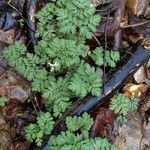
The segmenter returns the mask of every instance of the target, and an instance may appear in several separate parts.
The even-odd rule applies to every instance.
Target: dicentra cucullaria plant
[[[61,115],[65,110],[71,106],[72,102],[71,103],[72,98],[82,98],[89,94],[91,94],[98,97],[101,93],[102,81],[101,75],[98,72],[98,67],[101,67],[103,64],[103,50],[101,46],[91,51],[89,47],[86,43],[86,39],[91,39],[100,21],[100,15],[95,15],[95,7],[91,6],[90,0],[58,0],[49,3],[45,6],[36,14],[37,24],[36,37],[38,41],[35,47],[34,53],[29,53],[26,46],[18,41],[13,45],[11,45],[5,49],[4,54],[5,58],[8,60],[9,64],[13,67],[28,80],[32,82],[32,90],[36,92],[40,92],[46,100],[46,106],[52,117],[57,117]],[[115,67],[116,63],[119,59],[119,55],[118,52],[108,51],[104,53],[106,53],[106,65],[111,67]],[[88,64],[88,58],[92,58],[93,62],[95,62],[95,65]],[[41,129],[37,125],[34,130]],[[41,142],[37,142],[35,137],[36,144]],[[93,143],[97,143],[94,140]]]
[[[18,42],[6,48],[4,54],[8,61],[11,66],[15,67],[15,69],[31,82],[32,80],[32,90],[37,92],[41,92],[43,96],[47,99],[47,105],[48,110],[52,112],[53,116],[57,117],[69,107],[70,107],[71,103],[70,99],[74,97],[84,97],[90,93],[93,95],[100,96],[102,83],[101,76],[97,72],[97,67],[103,65],[103,50],[101,47],[96,49],[91,52],[88,47],[85,43],[86,39],[90,39],[96,30],[96,26],[100,23],[100,16],[95,14],[95,8],[90,5],[90,1],[86,0],[59,0],[54,3],[49,3],[38,12],[36,16],[38,20],[36,34],[38,41],[37,45],[35,46],[35,50],[34,54],[28,52],[26,46]],[[106,63],[108,66],[115,67],[116,62],[119,60],[119,56],[118,52],[108,51],[106,53]],[[92,58],[96,65],[92,66],[86,62],[88,57]]]
[[[134,110],[137,109],[138,105],[138,102],[133,98],[126,97],[124,94],[119,93],[117,94],[111,99],[110,108],[113,111],[118,115],[117,118],[118,121],[122,123],[126,122],[127,120],[127,115],[130,110]]]

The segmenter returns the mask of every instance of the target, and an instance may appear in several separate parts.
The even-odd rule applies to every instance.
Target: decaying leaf
[[[8,123],[6,123],[4,118],[0,113],[0,150],[12,150],[12,142],[11,138],[10,129],[8,125]]]
[[[149,141],[150,141],[150,122],[146,123],[145,121],[142,126],[142,133],[143,137]]]
[[[138,85],[130,83],[131,84],[127,84],[123,89],[124,94],[128,97],[134,97],[138,98],[139,97],[145,92],[147,92],[145,91],[149,88],[148,87],[146,84],[142,84]]]
[[[94,118],[94,124],[91,130],[91,135],[92,137],[99,136],[104,136],[108,138],[109,140],[113,140],[114,138],[113,128],[113,124],[115,117],[115,113],[109,110],[108,108],[101,107],[99,108],[95,111],[94,111],[92,115]]]
[[[147,113],[150,108],[150,95],[149,94],[150,94],[148,90],[148,94],[147,96],[146,96],[144,101],[140,107],[139,110],[140,114],[144,117],[146,113],[146,111]]]
[[[16,115],[21,113],[23,109],[22,107],[22,103],[19,101],[15,100],[11,100],[3,109],[2,113],[6,120],[11,121],[9,120],[13,119]]]
[[[15,40],[15,33],[14,29],[9,29],[11,30],[3,31],[5,30],[0,30],[0,42],[2,43],[9,44],[13,44]]]
[[[13,72],[8,70],[9,71],[7,71],[1,76],[0,77],[0,96],[7,97],[9,98],[7,99],[16,99],[23,102],[28,99],[29,96],[31,91],[29,83],[20,77],[20,76]]]
[[[135,81],[139,84],[143,83],[145,81],[146,77],[145,67],[143,66],[134,74],[133,78],[134,76]]]
[[[115,140],[114,144],[116,145],[117,149],[118,150],[149,150],[149,141],[145,139],[142,140],[143,135],[142,134],[141,132],[142,118],[138,112],[136,111],[135,111],[131,113],[130,112],[128,122],[125,124],[121,125],[116,122],[115,125],[116,126],[117,126],[119,131],[118,135]],[[148,148],[145,148],[146,147]]]
[[[146,83],[149,87],[150,85],[150,60],[146,65],[142,66],[134,75],[135,76],[133,76],[135,81],[137,81],[135,82],[139,84]],[[150,40],[144,40],[143,43],[146,49],[147,48],[149,47],[150,49]]]
[[[23,142],[15,142],[13,145],[13,150],[29,150],[31,143],[27,141]]]
[[[25,127],[28,123],[33,122],[35,121],[36,117],[31,113],[32,111],[32,109],[31,109],[25,105],[26,104],[20,102],[20,101],[15,100],[11,100],[4,108],[3,106],[2,113],[2,114],[6,120],[6,121],[10,122],[11,120],[11,128],[13,132],[14,136],[17,135],[23,135],[23,131],[24,125]]]
[[[137,16],[141,16],[141,15],[147,18],[148,20],[150,17],[150,7],[149,3],[150,5],[150,0],[135,0],[138,1],[136,10],[136,14]]]

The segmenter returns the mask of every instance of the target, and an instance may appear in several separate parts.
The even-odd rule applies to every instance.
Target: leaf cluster
[[[120,55],[118,51],[108,51],[108,50],[104,52],[103,48],[102,47],[98,47],[100,48],[97,48],[90,54],[91,58],[95,61],[96,65],[100,66],[104,64],[105,61],[105,65],[113,68],[116,67],[116,63],[120,60]]]
[[[117,114],[118,114],[117,120],[123,123],[123,122],[127,122],[126,121],[127,117],[126,119],[128,113],[130,110],[134,110],[137,109],[138,103],[137,101],[132,98],[132,99],[128,97],[127,97],[123,94],[119,93],[117,94],[111,99],[110,108],[110,109],[116,113]]]
[[[50,114],[51,113],[47,112],[45,113],[40,113],[38,117],[37,118],[37,122],[35,123],[30,123],[25,129],[25,133],[26,139],[32,142],[34,141],[37,145],[37,146],[41,146],[42,144],[44,135],[50,135],[51,132],[53,128],[53,123],[54,125],[53,119]]]
[[[100,17],[99,15],[95,15],[95,7],[91,6],[90,0],[71,0],[73,1],[67,0],[58,0],[55,4],[54,6],[54,3],[49,3],[36,15],[39,21],[37,28],[37,36],[41,36],[44,37],[48,35],[50,37],[55,36],[60,37],[61,35],[59,34],[63,34],[63,36],[68,37],[66,36],[73,37],[77,36],[84,39],[86,38],[89,39],[93,36],[93,32],[95,32],[98,25],[100,21]]]
[[[0,106],[3,106],[1,107],[5,106],[8,101],[9,100],[5,97],[0,97]]]
[[[87,113],[85,113],[80,117],[68,117],[66,120],[66,125],[68,130],[65,132],[61,132],[61,134],[57,136],[51,136],[49,140],[48,147],[49,150],[54,150],[58,149],[63,150],[100,150],[115,150],[115,147],[108,142],[108,140],[100,138],[98,138],[90,139],[88,133],[93,123],[93,121]],[[76,132],[79,131],[81,132]]]
[[[97,66],[92,66],[88,64],[86,60],[90,57],[94,60],[97,65],[100,66],[104,63],[102,62],[103,55],[102,48],[97,48],[91,53],[89,46],[85,45],[86,39],[91,38],[92,34],[95,30],[100,20],[100,16],[95,14],[95,8],[91,6],[89,0],[75,0],[71,1],[67,0],[59,0],[54,3],[49,3],[44,7],[37,13],[36,17],[38,21],[36,35],[38,39],[38,42],[35,48],[34,54],[28,52],[26,46],[18,42],[6,48],[4,54],[10,65],[12,66],[21,74],[27,79],[32,82],[32,90],[41,93],[46,100],[47,98],[46,105],[48,110],[56,117],[61,115],[66,109],[70,107],[72,98],[82,98],[89,94],[91,94],[98,97],[101,93],[102,82],[101,78],[102,74],[101,75],[97,73]],[[114,52],[110,52],[108,51],[106,59],[107,64],[114,67],[120,56]]]

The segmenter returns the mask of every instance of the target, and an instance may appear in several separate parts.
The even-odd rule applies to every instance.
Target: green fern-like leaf
[[[101,46],[100,48],[96,48],[90,55],[93,60],[94,60],[96,65],[100,66],[104,64],[104,60],[105,61],[105,65],[113,68],[116,67],[116,63],[120,60],[120,55],[118,51],[108,51],[108,50],[104,52],[103,48]]]
[[[95,63],[99,66],[103,65],[104,61],[103,63],[103,49],[101,48],[97,48],[91,53],[90,57],[91,55],[91,57],[95,62]]]
[[[53,40],[42,43],[42,41],[38,44],[41,44],[37,47],[38,53],[37,51],[37,55],[39,55],[43,57],[46,57],[49,67],[53,68],[52,71],[57,71],[61,70],[78,65],[80,62],[80,57],[86,57],[88,53],[88,47],[81,43],[80,44],[73,40],[67,40],[56,38],[53,39]]]
[[[53,128],[53,123],[54,125],[53,119],[50,114],[49,112],[45,113],[40,113],[38,117],[37,118],[37,122],[33,124],[34,123],[29,124],[25,129],[25,133],[26,139],[32,142],[34,141],[37,145],[37,146],[41,146],[43,141],[43,136],[46,135],[50,135]]]
[[[70,83],[69,88],[72,91],[74,91],[76,96],[84,97],[88,94],[86,93],[92,93],[92,95],[94,95],[99,96],[101,92],[100,89],[101,85],[102,87],[101,80],[101,79],[96,72],[94,67],[92,67],[88,64],[86,64],[82,63],[77,70],[77,71],[73,76]]]
[[[67,109],[71,104],[69,101],[72,93],[71,92],[68,88],[69,81],[68,83],[69,77],[64,78],[66,79],[60,78],[58,78],[56,82],[55,78],[53,81],[50,77],[49,80],[49,84],[45,89],[43,95],[47,100],[47,107],[51,109],[53,113],[53,114],[55,117],[59,115]]]
[[[120,60],[120,56],[118,52],[116,51],[106,51],[105,55],[106,65],[114,68],[115,66],[116,68],[116,63]]]
[[[0,106],[3,106],[1,107],[5,106],[8,101],[9,100],[5,97],[1,97],[0,100]]]
[[[81,132],[84,131],[89,131],[93,123],[92,117],[91,119],[90,116],[86,113],[85,113],[80,117],[76,117],[78,116],[72,117],[67,117],[66,122],[68,130],[72,132],[78,131],[80,128]]]
[[[132,99],[131,99],[120,93],[120,94],[115,95],[111,100],[110,109],[116,113],[118,114],[118,121],[122,122],[126,121],[127,113],[131,110],[137,109],[138,102]]]

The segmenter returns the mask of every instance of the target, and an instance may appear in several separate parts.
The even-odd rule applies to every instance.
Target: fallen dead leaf
[[[149,141],[150,141],[150,122],[146,123],[145,121],[142,126],[142,133],[143,137]]]
[[[145,98],[144,99],[144,100],[139,108],[139,111],[142,116],[145,117],[146,114],[150,108],[150,92],[148,91]]]
[[[145,91],[149,88],[148,87],[146,84],[142,84],[138,85],[130,83],[131,84],[127,84],[123,89],[123,93],[124,91],[125,96],[130,97],[134,97],[138,98],[139,97],[145,92],[147,92]]]
[[[31,92],[31,88],[28,82],[26,81],[14,72],[13,72],[9,70],[7,71],[1,76],[0,77],[0,96],[5,97],[7,97],[9,99],[16,99],[22,102],[26,101],[28,99]]]
[[[134,75],[134,80],[139,84],[143,83],[145,81],[146,77],[145,67],[143,65]]]
[[[31,143],[27,141],[23,142],[18,142],[14,143],[13,148],[13,150],[29,150],[29,149],[31,145]]]
[[[108,138],[109,140],[113,140],[114,139],[113,124],[115,117],[116,116],[114,112],[110,111],[109,109],[104,107],[102,107],[98,108],[98,109],[94,111],[92,115],[94,119],[94,123],[92,128],[91,131],[91,135],[92,137],[99,136],[104,136]]]
[[[15,40],[15,33],[14,29],[10,29],[6,31],[2,30],[0,30],[0,42],[2,43],[9,44],[13,44]]]
[[[118,135],[115,140],[114,144],[116,145],[117,149],[118,150],[149,150],[149,141],[144,138],[143,140],[143,136],[141,132],[142,118],[140,114],[136,111],[132,112],[128,115],[129,118],[126,124],[121,125],[117,122],[113,123],[115,124],[115,128],[118,128]]]

